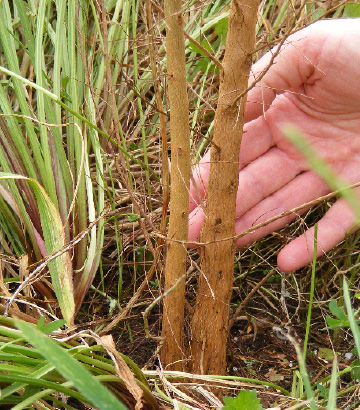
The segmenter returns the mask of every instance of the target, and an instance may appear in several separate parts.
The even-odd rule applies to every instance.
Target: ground
[[[324,209],[317,209],[309,213],[306,219],[297,221],[281,232],[268,237],[260,244],[255,244],[248,249],[238,253],[235,265],[235,276],[230,316],[234,321],[228,340],[228,375],[267,382],[284,388],[295,397],[301,397],[303,392],[295,343],[302,349],[304,344],[309,301],[311,266],[290,274],[283,274],[276,269],[276,255],[286,236],[290,237],[301,225],[313,222]],[[355,358],[350,352],[354,346],[353,338],[347,329],[329,329],[325,317],[334,317],[329,310],[330,299],[338,300],[340,306],[342,299],[340,295],[342,277],[341,270],[355,255],[347,255],[344,244],[331,254],[330,258],[325,257],[319,260],[315,279],[315,290],[307,349],[308,354],[306,364],[312,386],[331,374],[333,357],[336,352],[338,371],[347,368]],[[153,281],[132,310],[127,319],[114,328],[112,333],[120,352],[130,357],[141,367],[146,370],[158,369],[157,342],[146,337],[142,313],[159,292],[158,283],[162,283],[160,276],[157,281]],[[245,385],[255,387],[264,408],[280,405],[287,409],[290,403],[283,394],[255,383],[245,383]],[[357,402],[356,385],[348,372],[340,378],[338,391],[350,389],[350,393],[344,396],[343,405],[352,405]],[[154,336],[159,336],[161,328],[161,308],[157,305],[152,311],[150,317],[150,333]],[[97,310],[96,315],[104,319],[108,316],[109,302],[97,295],[96,303],[91,303],[91,309]],[[189,305],[194,299],[196,282],[193,277],[188,283],[188,297]],[[131,270],[123,275],[127,280],[129,289],[133,286]],[[198,259],[197,251],[190,251],[189,257]],[[353,289],[358,289],[358,280],[356,276]],[[240,312],[236,310],[246,301]],[[138,282],[142,279],[139,273]],[[229,394],[237,393],[236,389]],[[262,281],[261,286],[256,286]]]

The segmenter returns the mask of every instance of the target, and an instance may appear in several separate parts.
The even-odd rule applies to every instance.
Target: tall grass
[[[26,253],[30,256],[30,270],[42,259],[61,249],[79,234],[83,232],[92,221],[104,211],[104,198],[102,150],[98,132],[78,117],[85,117],[96,126],[96,102],[92,94],[94,87],[92,78],[85,82],[88,72],[93,73],[102,61],[90,58],[94,52],[88,41],[88,18],[91,9],[88,2],[60,1],[55,3],[41,0],[39,4],[18,0],[11,3],[3,1],[0,6],[0,33],[3,56],[1,64],[11,72],[11,77],[4,75],[0,87],[3,135],[0,156],[0,168],[8,173],[17,174],[36,180],[45,191],[47,205],[52,207],[52,213],[45,212],[44,203],[26,183],[24,179],[3,179],[1,190],[7,195],[8,201],[1,201],[1,214],[6,215],[15,211],[15,218],[1,220],[1,227],[7,226],[7,241],[16,243],[17,247],[13,251],[16,257]],[[98,268],[103,240],[103,221],[94,226],[86,237],[48,265],[53,287],[63,316],[71,323]],[[96,186],[90,179],[90,153],[94,154],[96,173]],[[35,284],[46,297],[51,297],[50,288]],[[102,74],[98,74],[96,80],[100,83]],[[20,230],[24,235],[13,235]]]
[[[156,109],[142,4],[137,0],[126,1],[62,0],[1,0],[0,5],[0,249],[2,260],[18,262],[28,255],[28,265],[21,269],[27,274],[26,280],[9,262],[4,264],[2,293],[33,289],[32,296],[40,297],[49,302],[48,309],[58,316],[60,311],[52,303],[55,294],[63,317],[71,325],[97,273],[101,280],[101,291],[105,291],[102,266],[115,260],[117,307],[122,305],[124,296],[132,291],[129,285],[124,293],[122,275],[126,261],[130,264],[134,284],[142,272],[139,268],[141,256],[146,269],[151,262],[147,246],[141,238],[133,247],[133,255],[128,249],[131,239],[140,235],[136,225],[147,216],[156,225],[159,213],[161,161],[159,135],[159,114]],[[190,0],[183,3],[187,34],[186,49],[190,106],[191,142],[194,163],[203,154],[211,139],[218,81],[217,66],[207,53],[220,60],[224,50],[229,0],[200,1]],[[262,0],[260,8],[256,59],[276,43],[277,39],[294,20],[293,1]],[[242,277],[266,266],[280,244],[263,240],[242,254]],[[164,91],[166,83],[166,53],[163,43],[165,25],[161,11],[153,8],[157,68],[160,86]],[[319,399],[319,387],[306,382],[305,360],[300,351],[299,358],[312,407],[319,404],[334,408],[336,384],[342,375],[351,373],[350,367],[338,372],[334,363],[328,400]],[[39,379],[50,372],[49,362],[33,371],[25,366],[25,360],[16,368],[12,379],[5,380],[10,369],[3,366],[1,374],[11,396],[16,389],[16,377],[24,371]],[[322,16],[333,2],[306,2],[295,26],[300,27]],[[358,256],[352,256],[357,246],[358,236],[347,241],[346,271],[350,276],[350,287],[356,282]],[[114,162],[120,163],[120,155],[125,157],[125,166],[120,169],[135,194],[143,214],[135,215]],[[358,4],[350,2],[333,10],[328,17],[360,17]],[[313,265],[312,292],[315,281],[325,283],[327,277],[342,269],[342,259],[334,258],[319,279]],[[22,341],[14,342],[20,333],[9,334],[1,327],[2,353],[13,344],[22,346],[13,354],[23,357]],[[358,328],[350,313],[351,294],[341,280],[339,287],[344,289],[344,299],[359,356]],[[115,256],[105,261],[103,249],[109,247]],[[298,403],[302,400],[304,380],[301,380],[300,394],[292,400]],[[162,93],[164,112],[168,116],[166,94]],[[65,376],[55,375],[55,383],[65,383]],[[15,363],[14,357],[2,356],[2,362]],[[125,235],[120,229],[125,223],[132,226]],[[307,334],[311,336],[312,323],[307,323]],[[318,305],[312,293],[313,313]],[[300,288],[307,289],[307,283],[300,280]],[[330,376],[323,379],[328,387]],[[41,395],[44,390],[38,389],[35,393]],[[45,383],[42,388],[53,388]],[[349,388],[355,390],[355,382]],[[68,390],[63,394],[74,394]]]
[[[151,87],[151,73],[138,60],[144,53],[144,47],[138,51],[138,29],[142,26],[140,3],[135,1],[98,3],[91,1],[58,1],[42,0],[38,2],[17,0],[10,2],[6,0],[0,3],[0,39],[2,50],[0,61],[2,76],[0,91],[1,126],[0,169],[7,174],[2,175],[0,206],[0,225],[6,249],[17,257],[28,253],[30,278],[38,292],[50,300],[54,289],[63,316],[71,324],[99,267],[104,239],[104,219],[100,219],[87,233],[87,227],[108,209],[116,210],[117,194],[113,178],[107,183],[111,171],[108,153],[114,150],[125,156],[130,187],[134,181],[130,169],[132,164],[139,164],[145,171],[146,190],[150,198],[150,178],[156,176],[150,167],[148,158],[149,136],[156,132],[154,125],[148,125],[148,118],[152,115],[156,125],[159,115],[150,113],[155,101],[150,95],[150,105],[144,105],[143,98]],[[211,30],[228,12],[222,13],[226,4],[216,2],[195,15],[204,30]],[[200,26],[190,19],[186,28],[194,38],[203,41]],[[44,258],[66,249],[58,258],[52,261],[40,272],[34,270]],[[134,155],[129,147],[138,134],[141,140],[140,151]],[[29,184],[30,179],[36,181],[44,191],[41,199]],[[158,50],[160,68],[164,67],[166,57],[162,45]],[[52,285],[38,280],[38,275],[50,272]],[[122,254],[122,241],[116,225],[115,236],[118,252]],[[192,63],[189,67],[189,81],[200,75]],[[119,293],[122,287],[120,256],[119,261]],[[199,106],[204,90],[203,86],[195,106]],[[44,212],[44,203],[52,207],[52,212]],[[157,28],[157,35],[165,28],[162,22]],[[132,111],[131,100],[136,99],[137,107]],[[189,59],[198,55],[189,48]],[[137,124],[134,129],[127,128],[130,123]],[[108,140],[114,147],[109,149]],[[109,209],[105,204],[108,198]]]
[[[63,320],[45,324],[45,320],[39,320],[36,326],[23,321],[6,318],[0,318],[0,380],[2,384],[2,393],[0,399],[0,406],[12,405],[15,410],[27,408],[45,408],[50,409],[59,408],[74,409],[86,404],[89,408],[108,409],[124,409],[134,408],[135,404],[150,409],[158,409],[157,404],[149,389],[149,385],[137,366],[128,357],[117,355],[117,368],[112,361],[103,354],[108,350],[101,345],[90,347],[81,346],[76,342],[60,343],[51,339],[47,334],[54,332],[59,334],[59,328],[64,324]],[[25,343],[32,343],[31,348]]]

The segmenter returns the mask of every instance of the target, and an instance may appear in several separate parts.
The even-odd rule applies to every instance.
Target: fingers
[[[261,202],[236,221],[236,234],[240,233],[255,225],[321,196],[329,192],[327,185],[318,177],[311,172],[305,172],[297,176],[294,180],[272,195]],[[347,234],[356,230],[360,225],[355,226],[356,218],[353,211],[344,200],[340,198],[318,223],[317,248],[317,256],[322,255],[334,247],[344,239]],[[278,255],[278,265],[281,270],[288,272],[298,269],[310,263],[313,257],[314,243],[314,227],[313,227],[284,247]],[[237,245],[242,247],[286,225],[298,215],[293,214],[280,219],[239,239]],[[350,184],[360,181],[359,162],[356,160],[345,165],[340,163],[335,167],[337,173]],[[360,207],[360,188],[352,190],[359,198]],[[303,209],[299,214],[307,210]]]
[[[329,192],[327,185],[318,177],[310,172],[306,172],[299,175],[285,186],[253,207],[235,222],[235,230],[237,234],[249,229],[254,226],[284,212],[311,201]],[[301,212],[295,214],[284,217],[268,225],[254,231],[241,238],[237,242],[237,246],[243,247],[263,237],[272,232],[281,228],[297,217]],[[305,208],[302,212],[306,212]]]
[[[281,157],[281,152],[276,149],[271,149],[267,155],[266,161],[273,161],[273,166],[276,167],[275,162],[278,157],[280,170],[276,173],[270,172],[269,168],[264,169],[264,175],[262,176],[267,183],[269,178],[271,183],[262,184],[262,188],[257,190],[253,177],[250,173],[242,171],[240,181],[237,204],[237,214],[241,214],[245,210],[251,208],[235,221],[235,232],[238,234],[256,225],[282,213],[326,194],[329,190],[325,183],[317,176],[309,172],[301,174],[294,178],[298,171],[295,167],[287,166],[281,169],[288,159]],[[280,219],[241,238],[237,242],[237,247],[244,247],[251,243],[284,226],[292,220],[296,218],[299,214],[295,214]],[[189,221],[189,241],[198,241],[202,224],[204,220],[204,214],[202,208],[198,207],[190,214]],[[259,175],[259,180],[262,164],[256,162],[247,168],[253,167],[255,170],[250,172]],[[279,190],[270,195],[278,185]],[[256,203],[256,205],[252,207],[252,203]],[[287,180],[290,179],[289,184]],[[258,169],[255,168],[259,165]]]
[[[239,184],[236,202],[236,219],[244,214],[250,209],[294,179],[301,171],[297,164],[293,161],[282,151],[277,148],[271,148],[270,150],[243,169],[239,175]]]
[[[237,211],[237,215],[244,211],[243,204],[248,204],[248,209],[258,201],[284,184],[288,182],[290,175],[295,176],[298,172],[294,164],[291,164],[279,150],[275,150],[264,158],[263,154],[267,152],[273,144],[273,140],[269,130],[263,117],[245,125],[245,128],[239,156],[239,170],[243,169],[249,164],[255,160],[254,164],[249,165],[251,168],[247,174],[240,173],[239,180],[239,186],[237,196],[237,204],[240,204]],[[202,199],[204,198],[207,187],[210,168],[210,152],[208,152],[199,163],[194,167],[193,174],[193,179],[190,184],[189,227],[189,233],[188,237],[190,241],[198,241],[204,218]],[[267,167],[271,169],[277,169],[282,176],[276,175],[271,182],[268,179],[269,173]],[[242,198],[242,192],[246,194],[246,198]],[[286,169],[286,167],[291,168],[291,171]],[[283,182],[285,176],[286,182]]]
[[[245,125],[241,143],[241,147],[239,157],[239,170],[240,170],[265,153],[266,153],[273,144],[273,139],[266,122],[263,117],[261,117]],[[189,202],[190,212],[194,210],[197,205],[201,204],[201,199],[205,198],[205,193],[207,189],[210,170],[210,151],[208,151],[198,164],[194,167],[192,172],[193,178],[190,182]]]
[[[347,234],[351,233],[358,229],[359,225],[355,226],[356,218],[354,212],[344,199],[339,199],[329,210],[318,223],[317,246],[316,256],[323,255],[341,242],[345,238]],[[314,227],[313,227],[297,238],[283,248],[278,256],[278,265],[280,269],[286,272],[298,269],[306,265],[312,261],[314,249]],[[342,167],[339,163],[337,171],[344,180],[351,184],[356,183],[360,181],[359,161],[354,155],[355,160],[350,163],[340,171]],[[357,188],[352,191],[359,199],[359,208],[360,206],[360,188]]]
[[[320,256],[332,249],[342,241],[349,233],[353,232],[359,228],[359,224],[355,226],[356,220],[354,213],[347,203],[342,198],[336,202],[318,223],[317,246],[316,255]],[[314,249],[314,227],[313,227],[297,238],[283,248],[279,253],[277,262],[280,269],[285,272],[293,271],[307,265],[312,261]],[[359,188],[357,191],[360,193]]]
[[[210,151],[208,151],[198,164],[195,165],[192,171],[192,177],[190,181],[189,200],[189,212],[193,211],[193,210],[197,205],[201,204],[202,200],[205,196],[205,193],[208,185],[208,181],[210,170]]]
[[[188,240],[193,242],[197,242],[199,241],[200,233],[201,228],[204,221],[204,213],[202,208],[201,207],[197,207],[190,213],[189,218],[188,236]]]
[[[242,215],[251,208],[265,198],[285,185],[297,176],[300,170],[293,161],[292,161],[280,150],[276,148],[271,149],[242,170],[239,175],[239,183],[236,202],[236,217]],[[201,205],[191,211],[189,219],[189,240],[194,241],[199,241],[200,232],[204,218],[204,213]],[[202,194],[205,180],[200,180],[202,185],[198,184]],[[201,164],[196,170],[200,169]]]
[[[249,93],[247,99],[248,101],[245,114],[245,125],[239,161],[239,169],[253,161],[268,150],[273,144],[272,138],[270,134],[265,120],[261,114],[267,110],[277,94],[282,93],[287,90],[297,90],[309,76],[314,69],[310,56],[305,56],[302,50],[306,37],[306,30],[303,30],[290,37],[286,44],[282,47],[280,55],[275,60],[275,62],[259,83]],[[208,153],[193,170],[193,180],[190,185],[190,212],[200,203],[206,192],[210,167],[210,153]],[[271,50],[253,66],[251,77],[249,81],[249,85],[266,69],[271,60],[274,50]],[[292,44],[296,42],[296,47]]]

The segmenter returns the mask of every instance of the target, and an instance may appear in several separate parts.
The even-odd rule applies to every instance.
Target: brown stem
[[[242,134],[246,94],[237,99],[247,88],[255,41],[255,27],[259,0],[233,0],[231,5],[227,38],[220,85],[218,105],[215,116],[214,134],[213,141],[220,148],[211,150],[211,163],[205,211],[205,221],[201,232],[200,241],[206,243],[200,252],[202,269],[207,278],[200,274],[198,281],[197,299],[191,325],[192,329],[191,351],[192,359],[192,372],[206,374],[224,374],[226,369],[226,344],[229,326],[229,307],[233,278],[235,243],[233,239],[217,243],[213,241],[224,238],[230,238],[235,235],[235,206],[238,183],[238,158]]]
[[[170,216],[168,237],[186,240],[188,233],[188,195],[190,175],[190,158],[188,101],[185,65],[185,46],[183,30],[183,22],[181,14],[181,0],[165,0],[166,45],[167,55],[167,71],[168,93],[170,108],[171,163],[170,208]],[[185,357],[183,346],[184,320],[185,281],[181,281],[173,292],[164,299],[162,334],[165,340],[161,353],[162,362],[167,369],[182,370]],[[171,288],[186,272],[186,246],[168,240],[165,273],[165,291]]]

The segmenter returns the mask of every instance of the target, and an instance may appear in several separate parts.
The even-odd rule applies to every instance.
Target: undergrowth
[[[229,338],[228,375],[216,377],[173,374],[162,369],[157,357],[161,311],[158,303],[147,314],[148,325],[145,330],[142,313],[162,292],[163,259],[161,238],[167,221],[162,182],[164,166],[170,147],[161,144],[158,109],[149,57],[149,32],[143,1],[47,0],[3,0],[0,4],[0,191],[1,313],[11,317],[0,319],[1,405],[16,409],[25,408],[135,408],[135,403],[142,403],[144,408],[157,408],[162,405],[178,408],[222,408],[224,404],[206,388],[214,384],[223,390],[225,409],[297,408],[358,408],[360,337],[358,325],[359,267],[358,234],[353,235],[310,267],[285,276],[276,267],[276,255],[283,244],[316,222],[332,202],[321,203],[284,229],[252,245],[237,255],[231,311],[236,315]],[[189,1],[184,2],[188,91],[189,95],[192,162],[196,162],[207,149],[212,133],[219,81],[216,61],[222,59],[225,45],[229,1]],[[255,61],[276,44],[289,27],[302,28],[318,18],[360,17],[357,2],[330,0],[318,1],[262,0],[259,9]],[[167,117],[165,27],[161,2],[152,2],[152,18],[156,56],[157,80],[162,91],[163,114]],[[187,289],[190,312],[195,295],[194,276],[199,268],[197,251],[189,251]],[[79,378],[85,378],[94,391],[76,383]],[[101,335],[112,334],[116,347]],[[57,354],[72,371],[66,372]]]

